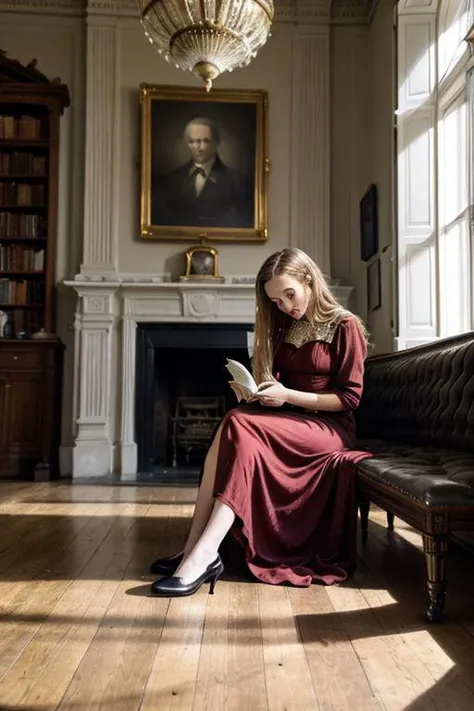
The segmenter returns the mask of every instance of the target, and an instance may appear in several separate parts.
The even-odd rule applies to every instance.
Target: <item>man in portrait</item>
[[[202,228],[252,228],[254,224],[254,197],[251,183],[246,176],[227,165],[220,158],[218,148],[221,140],[218,128],[215,122],[207,118],[197,117],[188,122],[184,131],[184,138],[190,153],[190,161],[168,173],[154,176],[152,191],[151,212],[152,225],[201,227]]]

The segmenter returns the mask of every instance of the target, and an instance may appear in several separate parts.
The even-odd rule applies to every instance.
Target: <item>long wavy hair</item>
[[[273,278],[285,274],[310,287],[311,295],[305,316],[312,324],[332,322],[335,318],[353,314],[342,307],[333,295],[320,269],[306,253],[296,248],[289,248],[275,253],[268,257],[259,270],[256,280],[256,303],[254,345],[252,364],[253,375],[257,383],[274,379],[272,373],[274,356],[292,320],[289,316],[282,312],[268,297],[264,288],[265,284]],[[362,332],[367,340],[368,335],[364,326],[358,317],[354,316],[358,321]]]

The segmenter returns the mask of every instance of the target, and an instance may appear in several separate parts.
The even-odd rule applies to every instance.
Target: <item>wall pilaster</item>
[[[312,26],[300,26],[295,29],[294,42],[293,113],[292,150],[293,162],[291,176],[291,242],[294,247],[299,247],[312,256],[326,275],[330,275],[330,86],[330,63],[329,20],[325,23]]]
[[[75,397],[76,433],[72,459],[73,465],[73,478],[87,478],[106,475],[113,471],[113,433],[111,405],[111,387],[113,375],[111,368],[116,317],[115,310],[115,292],[118,284],[107,284],[107,287],[85,288],[69,282],[75,289],[79,298],[79,310],[75,320],[76,342],[75,353],[76,357],[75,367],[78,373]]]
[[[116,163],[120,154],[117,143],[119,133],[118,86],[117,73],[119,69],[119,36],[116,17],[105,16],[89,9],[87,19],[87,73],[86,96],[85,177],[83,260],[81,267],[81,276],[91,277],[114,278],[117,267],[117,253],[118,167]]]
[[[137,471],[137,448],[134,423],[135,407],[136,348],[136,335],[137,321],[129,314],[125,314],[122,323],[122,399],[120,454],[120,470],[122,480],[135,480]]]

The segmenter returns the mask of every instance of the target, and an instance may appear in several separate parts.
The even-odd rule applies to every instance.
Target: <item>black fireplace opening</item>
[[[197,482],[204,457],[214,432],[225,412],[236,405],[236,398],[228,383],[231,377],[225,366],[227,357],[237,360],[251,368],[247,345],[247,334],[253,330],[252,324],[174,324],[170,323],[148,324],[138,324],[136,344],[137,352],[135,416],[138,457],[138,480],[172,484],[189,484]]]

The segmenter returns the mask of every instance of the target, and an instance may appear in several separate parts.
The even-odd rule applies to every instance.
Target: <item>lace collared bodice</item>
[[[312,324],[305,318],[293,322],[287,331],[282,342],[291,344],[299,348],[306,343],[316,341],[331,343],[333,339],[337,327],[349,313],[343,312],[330,321],[322,323]]]

